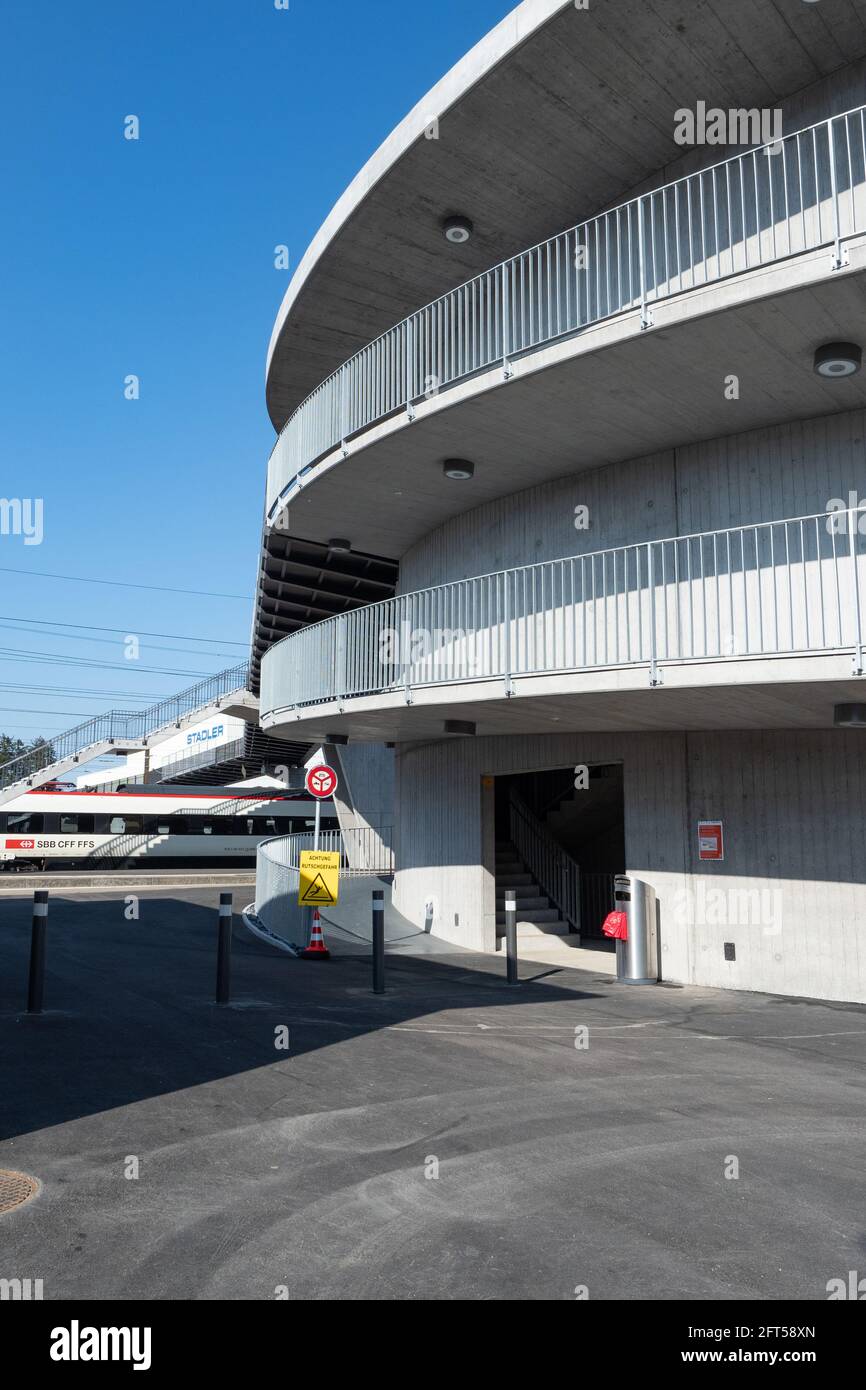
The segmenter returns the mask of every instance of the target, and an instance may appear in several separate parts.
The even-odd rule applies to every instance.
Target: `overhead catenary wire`
[[[17,623],[24,622],[37,626],[47,626],[76,629],[82,631],[112,632],[112,633],[142,637],[156,637],[182,641],[187,641],[245,648],[249,647],[249,642],[223,638],[208,638],[183,634],[142,631],[132,626],[132,631],[128,628],[118,628],[85,624],[75,624],[53,620],[40,620],[16,616],[0,615],[0,623]]]
[[[30,578],[42,578],[60,580],[67,582],[85,583],[118,588],[124,588],[156,592],[180,594],[199,597],[235,600],[252,603],[253,595],[243,595],[141,584],[123,581],[99,579],[90,577],[69,575],[10,567],[0,566],[0,572],[24,575]]]
[[[128,660],[121,664],[114,662],[103,662],[93,659],[49,655],[31,652],[21,649],[0,647],[0,657],[11,664],[27,664],[52,665],[64,668],[103,670],[133,674],[161,675],[185,678],[206,678],[212,672],[199,670],[195,671],[142,665],[135,661]]]
[[[0,635],[4,632],[20,632],[39,637],[55,637],[62,641],[74,640],[79,642],[96,643],[117,647],[123,643],[114,638],[89,636],[79,633],[45,632],[35,632],[32,628],[4,623],[0,628]],[[180,647],[166,646],[148,642],[144,644],[147,651],[161,651],[183,655],[206,658],[221,657],[231,661],[237,659],[236,654],[223,651],[188,651]],[[137,640],[144,635],[134,632],[126,632],[124,641],[133,638]]]

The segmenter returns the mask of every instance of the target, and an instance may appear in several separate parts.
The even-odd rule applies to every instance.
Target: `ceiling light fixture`
[[[834,707],[834,726],[838,728],[866,728],[866,704],[839,704]]]
[[[474,476],[475,466],[471,461],[460,459],[446,459],[443,464],[443,472],[446,477],[453,480],[469,480]]]
[[[859,372],[862,364],[862,350],[858,345],[845,342],[834,342],[819,347],[816,351],[814,361],[814,369],[817,374],[828,379],[836,379],[851,376]]]
[[[470,239],[474,230],[472,220],[459,214],[445,218],[442,225],[445,237],[451,243],[455,245],[466,244]]]

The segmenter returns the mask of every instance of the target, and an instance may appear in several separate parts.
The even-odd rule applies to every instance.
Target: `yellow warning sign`
[[[323,851],[302,851],[300,860],[299,905],[312,907],[333,906],[338,900],[340,853]]]

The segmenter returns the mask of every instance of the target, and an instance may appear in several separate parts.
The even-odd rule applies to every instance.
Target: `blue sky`
[[[428,5],[396,0],[292,0],[287,13],[268,0],[86,0],[4,0],[0,17],[0,131],[2,307],[0,342],[0,498],[44,499],[44,538],[38,546],[0,534],[0,730],[25,739],[62,730],[109,706],[135,708],[246,657],[267,458],[274,436],[264,407],[264,358],[273,321],[291,275],[274,269],[274,246],[288,244],[293,268],[340,193],[389,131],[463,53],[513,8],[513,0],[440,0]],[[125,633],[179,634],[184,640],[142,637],[139,661],[123,660]],[[73,576],[202,592],[198,595],[73,582]],[[138,142],[123,139],[124,118],[134,113],[142,123]],[[127,374],[140,377],[140,400],[123,399]]]

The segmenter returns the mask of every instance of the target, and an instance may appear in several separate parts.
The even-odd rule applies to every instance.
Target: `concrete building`
[[[395,836],[395,903],[409,919],[456,943],[495,950],[505,886],[518,886],[526,935],[568,942],[598,935],[617,871],[643,877],[657,892],[664,979],[866,1002],[866,682],[866,377],[860,369],[866,312],[866,0],[712,0],[685,7],[631,0],[525,0],[420,101],[345,191],[300,264],[277,317],[267,360],[267,403],[278,437],[270,458],[255,644],[263,732],[332,751],[343,769],[341,819]]]

